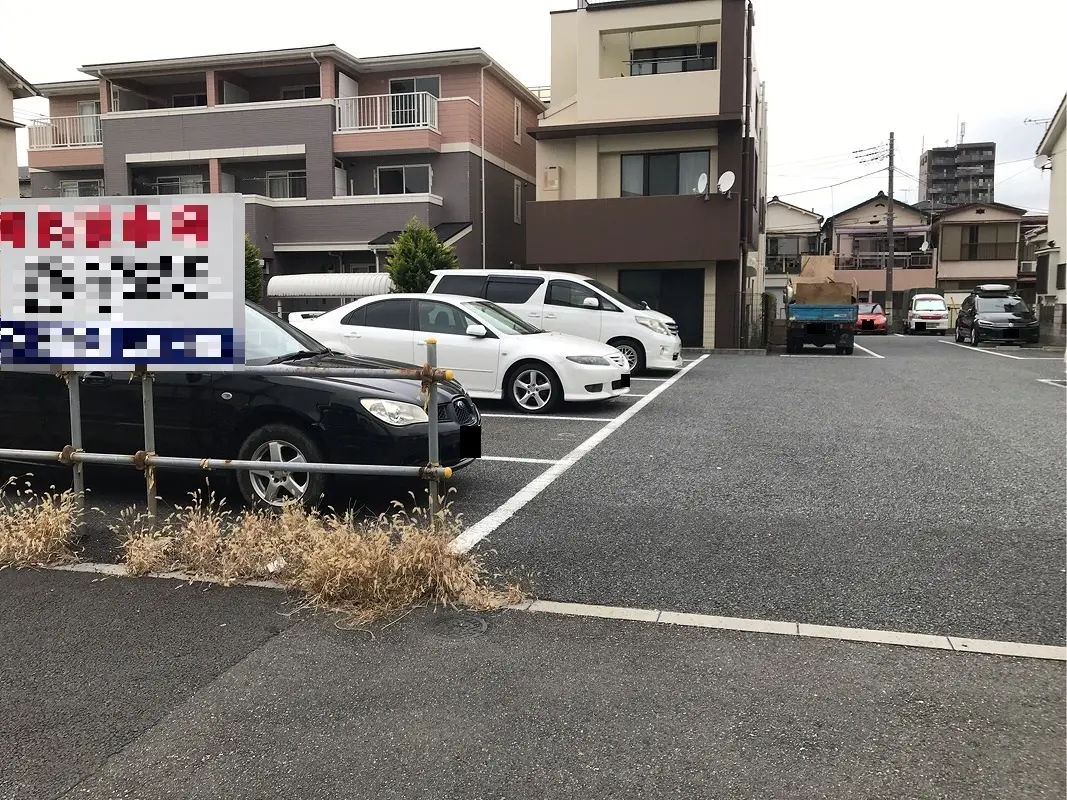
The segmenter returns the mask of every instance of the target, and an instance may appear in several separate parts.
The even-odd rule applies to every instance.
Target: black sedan
[[[956,321],[955,338],[957,342],[968,342],[975,347],[983,342],[995,342],[1005,344],[1038,344],[1040,339],[1040,324],[1035,315],[1022,298],[1012,291],[1010,286],[999,284],[986,284],[976,287],[961,305]]]
[[[272,376],[263,377],[229,373],[157,372],[154,389],[156,451],[163,456],[230,458],[268,462],[330,462],[360,464],[419,466],[428,463],[428,425],[418,380]],[[68,391],[63,381],[51,374],[0,371],[0,448],[58,451],[70,442]],[[81,391],[83,446],[86,452],[132,454],[144,448],[141,386],[126,373],[83,372]],[[412,366],[339,354],[250,303],[245,312],[246,364],[285,364],[324,367],[385,369]],[[481,455],[481,419],[475,404],[457,382],[439,383],[438,410],[441,465],[459,469]],[[315,502],[324,492],[328,476],[321,473],[284,473],[265,470],[237,473],[237,482],[246,503],[277,507],[288,501]]]

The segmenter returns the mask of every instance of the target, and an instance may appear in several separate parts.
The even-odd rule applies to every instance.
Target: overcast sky
[[[900,0],[884,4],[843,0],[753,0],[756,18],[756,57],[769,102],[769,193],[828,216],[885,188],[886,173],[850,181],[885,164],[860,164],[850,153],[887,142],[889,131],[896,131],[898,168],[916,177],[921,148],[956,140],[958,119],[966,124],[965,140],[997,142],[996,200],[1047,211],[1048,177],[1030,164],[1045,125],[1024,123],[1024,119],[1049,119],[1067,88],[1067,69],[1063,65],[1062,36],[1067,27],[1067,4],[1061,0],[1016,0],[1008,4],[986,0]],[[228,0],[183,0],[159,5],[138,0],[53,0],[45,4],[6,2],[0,32],[0,56],[30,80],[40,82],[84,78],[76,69],[82,64],[336,43],[357,56],[481,46],[527,85],[548,85],[550,69],[549,10],[573,8],[577,0],[392,0],[388,2],[303,0],[289,13],[252,13],[250,4]],[[46,101],[20,101],[17,115],[21,121],[48,111]],[[896,183],[901,200],[916,201],[916,180],[899,174]],[[20,137],[20,160],[25,163],[25,132]],[[163,7],[183,10],[157,17]]]

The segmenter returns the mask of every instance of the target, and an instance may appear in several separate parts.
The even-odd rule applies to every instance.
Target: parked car
[[[485,299],[507,309],[535,327],[603,342],[619,350],[626,358],[632,375],[648,370],[679,370],[683,365],[677,324],[671,317],[648,308],[647,304],[634,301],[600,282],[578,274],[521,270],[485,270],[458,269],[435,271],[435,278],[427,293],[459,295]]]
[[[563,401],[600,401],[629,392],[630,372],[626,359],[617,349],[592,340],[542,330],[496,304],[466,296],[411,294],[393,294],[360,299],[310,320],[297,320],[296,325],[327,345],[354,353],[402,361],[424,362],[428,336],[438,340],[438,364],[451,369],[473,398],[505,399],[523,413],[546,413]]]
[[[910,298],[904,323],[904,330],[905,334],[930,333],[935,333],[944,336],[949,327],[949,312],[945,298],[938,294],[923,293],[914,295]]]
[[[236,481],[245,500],[253,505],[278,507],[288,500],[313,503],[321,496],[330,477],[324,474],[271,472],[269,463],[293,461],[422,466],[428,462],[428,425],[419,382],[399,379],[342,379],[323,377],[260,377],[231,373],[159,372],[154,381],[156,451],[163,456],[233,458],[265,462],[263,472],[237,472]],[[0,372],[0,448],[59,450],[70,442],[68,394],[64,382],[49,373]],[[144,448],[141,387],[125,373],[91,372],[81,375],[83,448],[89,452],[131,454]],[[250,303],[245,310],[246,364],[286,364],[325,367],[386,369],[412,365],[337,353]],[[460,469],[481,455],[481,421],[475,402],[455,381],[440,384],[438,413],[442,465]]]
[[[881,305],[874,303],[858,303],[857,333],[868,333],[888,335],[888,320]]]
[[[986,341],[1016,344],[1038,344],[1040,336],[1040,324],[1035,315],[1022,298],[1007,285],[999,284],[985,284],[976,287],[964,300],[957,316],[955,338],[958,343],[966,341],[975,346]]]

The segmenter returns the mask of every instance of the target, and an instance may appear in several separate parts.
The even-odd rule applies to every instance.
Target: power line
[[[778,197],[784,197],[824,190],[859,180],[879,174],[886,171],[886,167],[871,172],[824,186],[788,193],[779,193]]]
[[[883,143],[872,147],[862,148],[846,152],[797,160],[788,162],[777,162],[770,165],[775,167],[808,164],[814,164],[818,162],[839,161],[846,163],[851,163],[853,159],[865,156],[876,150],[883,149],[887,146]]]

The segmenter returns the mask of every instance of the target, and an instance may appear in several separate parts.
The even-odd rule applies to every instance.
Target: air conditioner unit
[[[560,183],[560,166],[549,166],[544,169],[542,188],[546,191],[559,191]]]
[[[1019,270],[1020,274],[1027,273],[1035,273],[1036,271],[1037,261],[1021,261],[1020,263]]]

